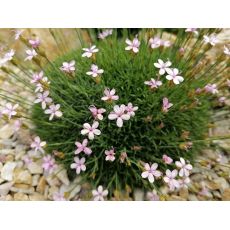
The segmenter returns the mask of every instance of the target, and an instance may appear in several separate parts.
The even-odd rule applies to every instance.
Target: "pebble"
[[[32,186],[37,186],[39,181],[40,175],[33,175],[32,178]]]
[[[13,172],[17,164],[14,162],[8,162],[2,167],[1,172],[1,178],[7,181],[12,181],[13,179]]]
[[[29,199],[28,195],[27,195],[23,193],[18,192],[20,193],[15,193],[14,196],[14,200],[17,201],[28,201]]]
[[[28,170],[18,169],[16,169],[14,173],[14,182],[20,184],[26,184],[30,185],[32,182],[32,177]]]
[[[45,199],[44,195],[43,195],[39,193],[35,193],[30,195],[29,196],[29,200],[32,201],[44,201]]]
[[[59,166],[54,173],[57,173],[57,177],[63,184],[68,185],[70,184],[70,182],[68,178],[66,169],[62,168],[60,167],[62,166]]]
[[[2,196],[6,196],[9,192],[11,188],[14,183],[12,182],[6,182],[8,183],[1,184],[0,187],[0,195]]]
[[[230,201],[230,188],[226,189],[225,189],[222,195],[222,200],[225,201]]]
[[[47,184],[44,176],[42,176],[39,181],[38,183],[38,187],[37,185],[36,191],[42,194],[44,194],[46,186],[46,184]]]
[[[40,164],[36,162],[33,162],[29,164],[28,165],[27,167],[31,174],[42,174],[43,173],[43,169],[41,165],[42,164]]]
[[[4,125],[4,126],[0,128],[0,139],[9,139],[14,133],[14,129],[12,124],[8,124]]]
[[[144,197],[144,193],[143,190],[139,189],[136,189],[134,192],[134,200],[137,201],[143,201]]]

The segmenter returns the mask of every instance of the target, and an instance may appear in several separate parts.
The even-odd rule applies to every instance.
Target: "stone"
[[[191,201],[198,201],[197,197],[195,196],[197,195],[191,194],[188,196],[188,200]]]
[[[220,187],[221,186],[217,183],[213,181],[206,181],[207,188],[209,188],[211,190],[218,190]]]
[[[213,194],[213,196],[219,199],[221,199],[221,195],[220,192],[216,191],[214,191]]]
[[[9,139],[14,133],[14,129],[12,124],[8,124],[4,125],[4,126],[0,128],[0,139]]]
[[[57,178],[64,184],[68,186],[70,183],[69,179],[68,178],[66,169],[62,168],[59,166],[55,171]]]
[[[35,190],[34,187],[30,187],[29,185],[25,184],[16,184],[12,187],[11,187],[10,191],[17,193],[33,194]]]
[[[33,193],[35,194],[29,195],[29,200],[32,201],[42,201],[46,200],[44,196],[42,194],[38,193]]]
[[[219,189],[222,191],[228,188],[230,188],[229,183],[226,181],[227,180],[221,177],[220,177],[216,179],[215,178],[214,183],[215,183],[219,185]]]
[[[28,201],[29,199],[28,195],[21,193],[15,193],[14,196],[14,200],[17,201]]]
[[[0,155],[15,155],[15,150],[13,149],[0,149]]]
[[[50,174],[52,175],[48,175],[46,178],[46,180],[50,187],[51,186],[58,186],[62,183],[58,180],[59,179],[53,176],[55,175]]]
[[[9,193],[11,186],[12,188],[13,182],[6,182],[8,183],[1,184],[0,187],[0,194],[1,196],[5,196]]]
[[[38,174],[32,176],[32,186],[37,186],[39,181],[40,175],[36,175]]]
[[[13,179],[13,172],[16,166],[16,163],[14,162],[8,162],[2,167],[1,172],[1,178],[7,181],[12,181]]]
[[[230,188],[228,188],[224,190],[222,196],[222,200],[225,201],[230,201]]]
[[[179,191],[179,193],[180,197],[181,197],[187,200],[188,198],[189,193],[187,188],[181,188]]]
[[[32,182],[32,177],[28,170],[16,169],[14,173],[14,182],[17,183],[26,184],[30,185]]]
[[[31,162],[33,163],[30,163],[27,167],[31,174],[42,174],[43,173],[43,169],[41,165],[41,164],[35,162]]]
[[[144,193],[143,190],[139,189],[136,189],[134,192],[134,200],[137,201],[143,201],[144,197]]]
[[[176,195],[171,195],[173,196],[169,196],[167,200],[170,201],[185,201],[187,200],[181,197]]]
[[[36,191],[42,194],[44,194],[44,193],[46,186],[46,181],[44,176],[42,176],[39,181],[38,184],[37,189],[36,187]]]
[[[48,199],[53,200],[53,195],[59,191],[59,188],[56,186],[51,186],[50,188],[49,186],[48,195]]]

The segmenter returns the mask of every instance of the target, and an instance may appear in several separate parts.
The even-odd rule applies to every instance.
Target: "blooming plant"
[[[67,170],[70,177],[74,179],[79,174],[83,182],[87,181],[92,184],[93,190],[91,195],[93,200],[103,200],[114,196],[128,187],[133,191],[137,186],[149,190],[148,200],[160,200],[157,191],[162,184],[166,184],[171,191],[188,186],[190,181],[189,177],[192,172],[192,165],[196,155],[204,145],[209,123],[212,100],[216,97],[223,98],[220,88],[228,88],[230,84],[227,74],[229,59],[229,49],[227,45],[222,48],[222,52],[216,58],[215,62],[211,62],[206,56],[210,49],[218,43],[217,35],[220,30],[212,29],[192,29],[179,29],[172,40],[166,39],[162,36],[163,30],[156,30],[150,29],[141,31],[138,35],[133,35],[124,29],[120,38],[116,30],[105,30],[96,35],[85,39],[81,30],[77,30],[81,43],[80,48],[66,52],[55,60],[50,60],[46,52],[42,47],[43,43],[40,38],[33,39],[25,37],[24,32],[17,31],[14,42],[22,41],[27,47],[24,53],[26,62],[21,60],[29,65],[26,78],[22,79],[2,65],[1,69],[12,76],[34,94],[35,98],[31,101],[32,107],[32,113],[29,118],[33,123],[36,136],[31,144],[31,148],[40,153],[47,154],[43,159],[43,167],[49,174],[56,168],[56,164],[62,164]],[[9,101],[1,111],[6,120],[15,119],[28,109],[27,104],[21,99],[12,94]],[[1,63],[10,63],[17,67],[17,51],[10,49],[3,55]],[[56,151],[63,153],[61,157],[52,153]],[[56,199],[66,199],[58,194]],[[189,133],[185,138],[184,132]],[[57,36],[52,31],[52,36]]]

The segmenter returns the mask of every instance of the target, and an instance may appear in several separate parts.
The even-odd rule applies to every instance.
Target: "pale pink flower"
[[[209,44],[213,46],[215,46],[219,41],[216,37],[216,35],[215,34],[208,36],[204,35],[203,38],[204,38],[204,42],[207,44]]]
[[[44,153],[44,149],[43,148],[46,144],[46,142],[45,141],[41,141],[41,140],[39,136],[37,136],[33,139],[35,140],[31,143],[31,149],[32,147],[35,151],[35,154],[38,150],[39,151],[42,153]]]
[[[95,45],[94,45],[89,48],[83,48],[83,51],[85,51],[82,55],[82,57],[86,57],[89,58],[95,53],[99,51],[98,47],[97,49]]]
[[[35,93],[39,92],[43,92],[44,90],[44,85],[49,85],[50,83],[50,82],[47,77],[43,77],[41,81],[43,83],[40,83],[40,82],[36,84],[36,86]]]
[[[44,93],[38,93],[37,95],[37,99],[33,102],[36,103],[41,103],[42,105],[42,109],[45,109],[48,103],[49,105],[52,101],[52,98],[48,97],[49,93],[49,91],[45,91]]]
[[[155,38],[150,38],[149,41],[149,43],[152,49],[153,49],[157,48],[161,46],[161,39],[158,37],[153,37]]]
[[[65,199],[64,194],[63,192],[55,192],[53,195],[53,200],[56,201],[66,201],[66,197]]]
[[[100,186],[98,186],[97,190],[93,190],[92,193],[94,200],[95,201],[104,201],[104,196],[105,198],[108,194],[108,190],[103,190],[103,188],[100,184]]]
[[[69,62],[63,62],[61,68],[60,66],[60,70],[62,70],[64,72],[69,73],[73,73],[75,70],[75,61],[73,60]]]
[[[128,103],[128,106],[127,104],[125,111],[126,109],[127,114],[131,117],[134,117],[135,115],[135,111],[139,110],[138,109],[138,107],[137,106],[133,106],[132,103]]]
[[[15,55],[15,51],[12,49],[10,50],[6,53],[5,54],[3,58],[1,59],[0,64],[2,64],[2,65],[11,60],[12,60],[14,55]]]
[[[150,201],[159,201],[160,200],[158,194],[157,196],[157,192],[154,190],[151,192],[147,192],[147,199]]]
[[[188,184],[190,183],[190,178],[189,177],[185,177],[183,178],[178,180],[181,188],[188,188]]]
[[[96,77],[101,75],[104,71],[103,69],[99,69],[99,67],[97,65],[93,64],[91,66],[91,71],[90,71],[85,74],[90,75],[93,77]]]
[[[155,67],[160,69],[159,72],[160,75],[166,74],[164,73],[168,70],[166,69],[170,69],[167,67],[170,67],[172,63],[169,61],[164,62],[160,59],[158,59],[158,63],[154,63],[154,65]]]
[[[188,28],[184,31],[186,32],[193,33],[196,35],[200,34],[199,33],[197,29],[198,28]]]
[[[185,160],[182,158],[180,158],[180,161],[177,161],[175,162],[176,166],[180,169],[179,174],[180,177],[184,177],[182,176],[188,177],[190,173],[190,172],[192,169],[193,168],[191,164],[186,164]]]
[[[48,156],[44,156],[43,159],[42,167],[46,173],[47,172],[49,174],[51,174],[57,167],[56,162],[55,164],[55,159],[50,155],[46,155]]]
[[[227,98],[223,96],[218,99],[219,103],[224,104],[226,99]]]
[[[113,148],[110,150],[105,150],[105,154],[106,156],[105,160],[108,161],[109,161],[113,162],[115,159],[115,153]]]
[[[23,30],[16,30],[14,31],[15,33],[15,40],[18,40],[23,32],[25,31]]]
[[[90,106],[89,109],[91,111],[92,115],[94,118],[94,119],[103,120],[103,115],[101,115],[107,111],[103,108],[99,108],[98,110],[95,106]]]
[[[166,184],[167,183],[168,185],[170,190],[173,191],[176,189],[174,188],[179,188],[180,186],[180,182],[179,184],[178,180],[174,179],[177,177],[178,171],[176,170],[170,171],[168,168],[166,171],[166,176],[163,178]]]
[[[158,166],[158,164],[156,163],[152,164],[151,166],[147,163],[145,163],[144,167],[146,171],[142,172],[141,176],[143,177],[141,178],[148,178],[149,182],[152,183],[154,182],[156,176],[156,178],[157,178],[161,176],[161,172],[157,170],[156,170]]]
[[[18,119],[16,121],[15,119],[14,126],[14,131],[17,132],[19,131],[22,125],[22,121]],[[1,116],[0,115],[0,117],[1,117]]]
[[[213,94],[217,94],[219,92],[217,88],[217,85],[215,84],[207,84],[204,88],[206,92],[212,93]]]
[[[42,70],[40,73],[34,73],[32,76],[32,78],[31,83],[36,84],[40,82],[43,78],[44,74]]]
[[[27,165],[31,164],[33,161],[29,155],[24,155],[22,159],[23,159],[24,163]]]
[[[151,79],[150,81],[146,81],[143,83],[149,86],[150,86],[151,89],[157,88],[162,85],[162,82],[158,80],[156,80],[152,78]]]
[[[78,157],[74,157],[74,159],[75,163],[72,163],[70,167],[72,168],[70,169],[76,169],[76,173],[79,174],[80,174],[81,171],[85,171],[86,169],[85,163],[85,159],[84,157],[80,159]]]
[[[34,38],[36,39],[29,39],[29,43],[32,47],[33,48],[37,48],[40,44],[40,39],[38,38]]]
[[[87,139],[84,139],[82,143],[78,142],[75,142],[75,144],[77,147],[76,152],[75,150],[75,154],[79,154],[79,153],[83,152],[88,155],[90,155],[92,152],[91,148],[87,147],[88,141]]]
[[[51,120],[55,117],[61,117],[63,115],[61,111],[59,110],[60,108],[60,104],[53,104],[49,106],[49,109],[45,110],[45,114],[50,114],[49,120]]]
[[[184,81],[184,78],[183,77],[178,75],[179,74],[179,70],[176,68],[171,69],[167,68],[166,71],[168,75],[166,77],[167,80],[173,80],[173,83],[177,85],[178,84],[179,84]]]
[[[224,46],[224,53],[229,56],[230,56],[230,49],[226,46]]]
[[[16,115],[17,114],[16,109],[17,109],[19,105],[17,104],[13,105],[10,103],[6,103],[5,107],[3,108],[2,113],[3,114],[7,115],[9,120],[11,119],[11,117]]]
[[[128,46],[124,49],[127,50],[131,50],[135,53],[138,53],[139,51],[140,42],[136,36],[133,40],[134,41],[132,41],[128,39],[125,40],[127,41],[125,41]]]
[[[105,30],[98,34],[98,38],[103,40],[104,39],[110,35],[112,35],[113,30],[112,29],[109,29]]]
[[[111,89],[107,88],[104,90],[104,96],[100,99],[104,101],[109,101],[118,100],[119,98],[119,96],[117,95],[115,95],[115,91],[116,93],[115,89],[109,90]]]
[[[30,60],[32,60],[36,55],[37,57],[37,52],[33,49],[28,49],[27,51],[26,49],[27,58],[26,56],[25,61]]]
[[[168,40],[161,40],[161,46],[166,47],[170,47],[171,46],[171,42]]]
[[[171,164],[173,161],[173,159],[168,156],[164,154],[162,158],[164,162],[164,163],[169,164]]]
[[[92,125],[92,127],[90,124],[86,123],[83,124],[83,128],[85,128],[81,130],[81,134],[84,135],[88,135],[88,138],[91,140],[93,140],[95,135],[100,135],[101,133],[102,132],[98,129],[97,129],[99,125],[99,124],[96,120]]]
[[[162,108],[163,112],[168,112],[169,108],[170,108],[174,105],[173,104],[169,102],[168,98],[164,97],[163,100],[163,104]]]
[[[123,125],[123,120],[128,120],[130,119],[130,115],[126,113],[126,107],[123,103],[121,106],[115,105],[114,107],[114,111],[111,112],[108,117],[110,121],[111,120],[117,120],[116,124],[117,124],[118,127],[122,127]]]

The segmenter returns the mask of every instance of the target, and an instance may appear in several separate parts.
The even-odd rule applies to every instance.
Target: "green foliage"
[[[197,152],[202,146],[202,142],[196,141],[204,139],[208,127],[210,104],[209,95],[205,94],[197,95],[193,92],[199,87],[203,88],[210,80],[214,73],[201,71],[192,71],[205,56],[206,51],[201,48],[202,33],[193,46],[191,50],[197,49],[196,57],[190,50],[186,56],[179,56],[179,48],[187,43],[189,35],[184,33],[184,29],[179,31],[173,47],[161,49],[150,49],[143,32],[139,37],[141,44],[139,53],[134,54],[130,51],[125,51],[125,39],[129,36],[124,32],[123,39],[118,39],[115,32],[112,36],[102,41],[93,41],[99,49],[95,60],[81,57],[82,49],[75,50],[64,56],[60,57],[55,61],[45,68],[45,74],[51,82],[50,87],[50,94],[56,104],[60,104],[63,117],[50,122],[39,105],[34,105],[32,119],[36,126],[35,133],[48,143],[47,149],[49,153],[56,150],[64,153],[65,159],[55,158],[65,165],[71,178],[76,177],[76,172],[70,169],[70,165],[73,161],[76,141],[82,142],[85,137],[80,132],[85,122],[93,124],[93,118],[89,110],[89,105],[94,105],[98,108],[105,108],[106,112],[99,126],[102,134],[88,143],[93,151],[92,155],[86,157],[86,171],[81,173],[82,178],[93,183],[94,187],[101,185],[108,188],[111,196],[114,190],[123,190],[127,184],[132,188],[137,187],[151,188],[160,186],[160,180],[153,184],[141,178],[143,166],[142,162],[159,164],[159,169],[163,172],[170,167],[162,162],[162,155],[166,154],[175,160],[183,157],[192,162]],[[143,83],[152,78],[157,79],[159,70],[152,65],[160,58],[165,62],[168,58],[172,63],[172,67],[178,68],[185,79],[180,85],[171,84],[163,75],[159,78],[164,84],[153,92]],[[118,128],[115,121],[108,120],[108,114],[112,111],[115,104],[126,104],[130,102],[139,108],[136,115],[124,123],[123,128]],[[119,100],[110,104],[101,100],[105,87],[117,89],[115,94],[119,95]],[[96,83],[94,79],[86,74],[93,63],[104,69],[100,83]],[[76,60],[76,70],[74,76],[70,76],[59,70],[62,62]],[[105,151],[110,149],[115,147],[116,159],[113,163],[105,161]],[[173,104],[168,113],[162,113],[162,103],[163,97],[167,97]],[[129,157],[123,164],[119,161],[120,154],[125,151]],[[183,148],[184,142],[193,142],[192,148],[187,151]],[[187,130],[190,134],[187,139],[180,136]],[[88,47],[89,43],[83,46]]]

